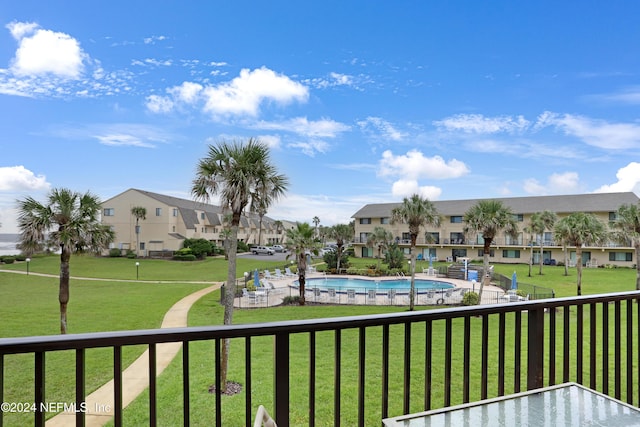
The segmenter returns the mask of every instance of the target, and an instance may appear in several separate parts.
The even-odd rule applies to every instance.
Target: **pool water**
[[[339,291],[350,289],[363,290],[367,289],[386,290],[393,289],[398,290],[402,289],[408,291],[411,285],[409,278],[403,279],[388,279],[372,280],[348,278],[311,278],[306,280],[306,287],[311,288],[333,288]],[[441,281],[433,280],[415,279],[415,287],[417,291],[439,290],[446,289],[452,289],[456,287],[450,283]]]

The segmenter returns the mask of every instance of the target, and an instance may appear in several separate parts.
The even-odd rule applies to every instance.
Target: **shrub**
[[[213,254],[214,249],[214,245],[209,241],[205,239],[201,238],[199,239],[185,239],[183,243],[183,248],[187,248],[191,249],[191,253],[199,259],[203,259],[209,254]]]
[[[192,252],[190,248],[184,248],[177,251],[176,252],[173,257],[173,260],[180,261],[194,261],[197,259],[196,257]]]
[[[126,257],[129,259],[133,259],[137,258],[137,257],[136,253],[132,250],[128,249],[126,253]]]
[[[18,261],[22,262],[26,260],[26,255],[22,254],[20,254],[15,256],[15,260]]]
[[[400,269],[404,267],[405,261],[404,252],[399,248],[397,244],[393,243],[389,248],[385,255],[384,263],[387,264],[388,268],[392,270],[395,269]]]
[[[10,264],[14,263],[15,259],[15,257],[13,256],[6,256],[2,258],[2,262],[4,262],[6,264]]]
[[[299,305],[300,297],[301,296],[285,296],[283,299],[283,305]]]
[[[330,251],[323,255],[323,260],[329,269],[337,269],[337,251]],[[344,252],[343,252],[340,259],[340,269],[349,269],[349,264],[348,255]]]
[[[237,252],[249,252],[249,248],[248,244],[244,242],[238,241],[237,250]]]
[[[120,257],[121,255],[121,250],[117,248],[113,248],[109,250],[109,257]]]
[[[462,305],[466,306],[477,305],[479,302],[479,295],[475,292],[470,291],[472,292],[466,292],[462,300]]]

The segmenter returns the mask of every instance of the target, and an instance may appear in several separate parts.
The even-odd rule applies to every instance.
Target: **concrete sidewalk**
[[[114,415],[114,383],[113,379],[86,397],[86,427],[104,426]],[[149,386],[149,378],[148,349],[123,371],[122,377],[123,409]],[[172,306],[170,310],[165,314],[161,328],[187,327],[188,313],[191,307],[198,299],[211,292],[220,288],[220,283],[206,288],[185,297]],[[156,345],[156,375],[159,376],[174,358],[181,348],[181,343],[166,343]],[[75,413],[63,412],[45,422],[47,427],[64,427],[75,424]]]

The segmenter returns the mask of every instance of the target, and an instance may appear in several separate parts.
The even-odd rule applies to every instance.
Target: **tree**
[[[531,229],[533,233],[540,236],[539,246],[540,244],[539,257],[539,275],[542,275],[543,263],[544,234],[545,230],[552,230],[557,219],[557,215],[553,212],[546,210],[545,211],[532,214],[531,219]]]
[[[275,228],[276,235],[278,237],[283,229],[283,224],[281,220],[275,220],[273,224]],[[281,239],[280,239],[277,237],[276,238],[276,243],[281,243]]]
[[[438,227],[440,223],[440,217],[433,203],[427,199],[423,198],[417,194],[415,194],[408,198],[403,198],[403,204],[391,210],[391,222],[394,223],[400,222],[408,225],[410,237],[411,256],[411,263],[410,270],[411,274],[410,295],[410,310],[414,310],[415,298],[415,278],[416,248],[417,238],[420,233],[420,228],[430,225]]]
[[[320,223],[320,218],[318,216],[314,216],[312,221],[314,224],[315,230],[315,234],[318,235],[318,227]]]
[[[635,251],[636,269],[636,289],[640,291],[640,264],[639,260],[640,254],[640,205],[634,205],[624,204],[617,209],[615,221],[611,223],[613,230],[613,238],[620,243],[624,245],[628,245],[634,247]]]
[[[214,196],[218,196],[223,209],[227,209],[231,215],[230,229],[231,233],[228,254],[228,268],[224,301],[224,313],[223,324],[231,325],[233,320],[234,287],[236,276],[236,255],[238,244],[238,230],[242,213],[248,205],[256,207],[258,203],[269,197],[274,201],[283,195],[287,187],[287,177],[278,174],[275,167],[271,163],[268,147],[251,137],[246,143],[221,141],[217,146],[210,145],[207,156],[199,161],[196,170],[196,177],[193,181],[191,192],[196,199],[207,201]],[[221,366],[220,366],[222,390],[217,390],[218,393],[226,392],[227,386],[227,375],[229,352],[229,340],[224,339],[222,343]]]
[[[139,206],[135,206],[131,208],[131,213],[136,219],[135,227],[136,243],[136,256],[139,256],[139,237],[140,232],[139,219],[145,220],[147,211],[145,207]]]
[[[367,236],[366,246],[377,249],[377,269],[380,270],[380,262],[382,257],[382,253],[388,248],[393,239],[393,236],[391,232],[380,226],[376,226],[373,230],[372,233]]]
[[[568,246],[574,246],[576,250],[577,286],[577,295],[581,296],[582,266],[582,250],[583,246],[602,243],[608,239],[609,235],[605,225],[594,215],[590,213],[579,212],[575,212],[559,220],[557,223],[554,231],[556,239],[561,241]]]
[[[290,252],[287,258],[292,255],[296,257],[296,261],[299,285],[299,292],[300,296],[299,301],[299,305],[305,305],[305,290],[307,263],[307,254],[318,254],[318,247],[319,243],[315,241],[314,235],[316,231],[307,223],[297,223],[295,228],[286,230],[286,235],[287,239],[285,246]]]
[[[353,239],[355,231],[353,227],[348,224],[336,224],[331,228],[330,235],[332,238],[336,240],[337,252],[337,272],[340,273],[341,266],[340,262],[344,248],[345,243],[349,242]]]
[[[262,245],[261,237],[262,233],[263,218],[267,213],[269,208],[280,195],[278,191],[273,191],[277,188],[286,188],[287,184],[287,179],[283,175],[279,175],[270,179],[265,179],[261,178],[258,182],[256,194],[252,199],[251,206],[251,211],[257,213],[259,217],[259,224],[258,245]]]
[[[567,242],[569,238],[571,231],[568,227],[569,224],[559,221],[554,225],[554,239],[558,242],[562,244],[563,248],[564,260],[564,276],[569,276],[569,254]]]
[[[534,227],[535,229],[535,219],[532,215],[528,225],[523,229],[524,232],[529,234],[529,244],[527,245],[529,248],[528,273],[528,277],[531,277],[532,275],[533,253],[534,251],[533,247],[535,234]]]
[[[506,207],[501,201],[491,200],[480,200],[467,211],[464,215],[463,220],[465,224],[463,229],[466,234],[473,232],[481,234],[483,241],[483,271],[486,277],[489,270],[489,263],[490,247],[497,235],[502,230],[507,235],[513,237],[517,237],[518,229],[516,221],[510,208]],[[478,296],[480,303],[482,300],[482,293],[485,280],[481,280]]]
[[[46,237],[60,247],[59,301],[60,309],[60,334],[66,334],[68,329],[67,314],[67,308],[70,297],[69,283],[70,277],[70,259],[73,252],[89,251],[96,253],[108,247],[115,237],[113,230],[100,222],[101,203],[98,197],[88,192],[81,194],[65,188],[54,189],[48,194],[46,203],[42,204],[31,197],[18,201],[18,225],[21,232],[20,237],[20,243],[22,247],[29,248],[42,245]]]

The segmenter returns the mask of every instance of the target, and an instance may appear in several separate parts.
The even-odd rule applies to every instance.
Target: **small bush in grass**
[[[136,253],[132,250],[128,249],[126,253],[126,257],[129,259],[133,259],[137,258],[137,257]]]
[[[113,248],[109,250],[109,257],[120,257],[121,255],[121,250],[117,248]]]
[[[479,302],[479,295],[475,292],[470,291],[472,292],[466,292],[462,300],[462,305],[466,306],[477,305]]]
[[[4,262],[6,264],[11,264],[15,262],[16,258],[13,256],[6,256],[2,258],[2,262]]]
[[[283,305],[299,305],[300,296],[285,296],[283,299]]]

